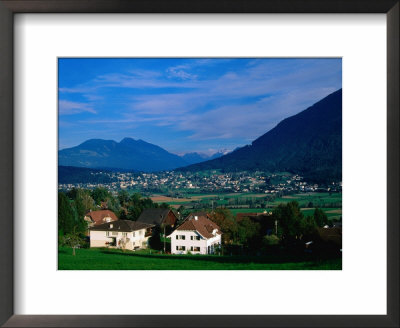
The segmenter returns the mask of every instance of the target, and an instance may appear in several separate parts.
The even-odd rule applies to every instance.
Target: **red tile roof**
[[[117,221],[118,219],[116,215],[112,211],[108,210],[99,210],[97,211],[93,211],[89,212],[84,216],[90,217],[96,226],[97,225],[105,223],[105,222],[103,219],[106,217],[110,217],[111,219],[111,221]]]
[[[197,221],[195,218],[185,220],[183,224],[179,226],[176,230],[196,231],[206,238],[210,238],[214,237],[214,236],[213,232],[215,228],[217,230],[217,234],[221,234],[221,232],[219,226],[217,225],[212,221],[203,216],[198,216],[198,217]]]
[[[208,213],[204,212],[192,212],[194,213],[190,213],[184,220],[185,221],[190,220],[195,218],[196,215],[199,219],[201,217],[204,218],[209,219],[211,218]]]

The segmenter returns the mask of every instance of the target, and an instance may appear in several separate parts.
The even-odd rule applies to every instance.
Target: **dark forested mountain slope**
[[[216,159],[186,167],[184,170],[195,171],[209,169],[221,169],[225,171],[258,170],[273,172],[278,171],[286,171],[300,174],[310,180],[318,181],[341,180],[342,168],[342,90],[340,89],[298,114],[283,120],[275,127],[248,145]]]

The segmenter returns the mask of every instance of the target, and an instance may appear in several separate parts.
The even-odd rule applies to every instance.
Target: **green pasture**
[[[331,193],[333,194],[325,193],[302,193],[298,194],[288,195],[283,197],[277,198],[273,201],[267,204],[273,205],[277,205],[280,203],[287,203],[291,201],[297,201],[301,207],[307,207],[310,202],[313,204],[313,207],[323,207],[327,204],[337,203],[341,205],[342,199],[342,193]]]
[[[263,210],[271,211],[280,204],[285,204],[292,201],[297,201],[302,209],[304,215],[311,215],[314,213],[315,207],[319,207],[325,212],[329,219],[339,219],[342,215],[341,211],[342,199],[342,193],[323,193],[311,192],[309,193],[299,193],[271,199],[274,195],[267,194],[263,195],[258,193],[240,193],[218,194],[193,194],[195,193],[185,194],[185,198],[192,200],[190,201],[179,201],[179,199],[172,201],[166,203],[170,205],[175,205],[192,206],[195,204],[201,204],[202,207],[207,208],[211,208],[211,201],[214,207],[223,206],[236,206],[240,207],[244,204],[236,204],[231,200],[236,199],[246,200],[253,199],[262,200],[266,208],[261,208],[259,205],[250,207],[236,208],[230,208],[230,210],[235,216],[237,213],[250,212],[254,212],[259,213],[265,211]],[[210,196],[199,199],[193,198],[197,196]]]
[[[72,250],[68,248],[59,248],[58,255],[58,269],[61,270],[342,270],[342,262],[341,258],[330,259],[316,258],[312,254],[291,255],[273,254],[262,256],[236,256],[190,255],[163,255],[151,250],[135,251],[137,252],[98,248],[84,249],[76,249],[76,256],[72,256]]]

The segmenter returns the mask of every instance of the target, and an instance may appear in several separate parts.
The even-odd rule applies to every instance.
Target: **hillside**
[[[179,156],[168,152],[160,147],[146,142],[142,140],[137,140],[130,138],[124,138],[120,143],[112,140],[94,139],[89,140],[75,147],[66,149],[59,151],[59,165],[66,166],[84,167],[91,168],[114,168],[147,172],[168,170],[187,165],[187,163]]]
[[[342,88],[303,111],[280,122],[277,126],[255,140],[249,145],[238,149],[226,155],[216,159],[193,165],[184,168],[185,171],[194,171],[214,169],[221,169],[225,171],[259,170],[272,172],[281,171],[286,171],[300,174],[309,180],[320,182],[327,182],[331,180],[341,180],[342,168]]]
[[[106,174],[104,174],[105,170],[99,170],[79,167],[63,166],[58,166],[58,183],[61,184],[89,183],[98,184],[112,183],[112,179]]]

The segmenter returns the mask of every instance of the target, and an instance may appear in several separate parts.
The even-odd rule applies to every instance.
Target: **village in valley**
[[[230,173],[223,173],[215,170],[207,172],[191,172],[169,171],[153,173],[122,172],[106,170],[93,170],[85,173],[85,182],[78,182],[71,178],[68,182],[59,183],[59,190],[67,190],[75,188],[93,189],[97,187],[104,187],[116,194],[120,190],[139,192],[145,195],[155,194],[157,193],[180,197],[186,192],[197,193],[239,193],[244,192],[274,194],[285,194],[297,192],[341,192],[341,183],[333,181],[329,183],[310,183],[304,180],[304,178],[297,174],[283,173],[271,173],[246,171]]]

